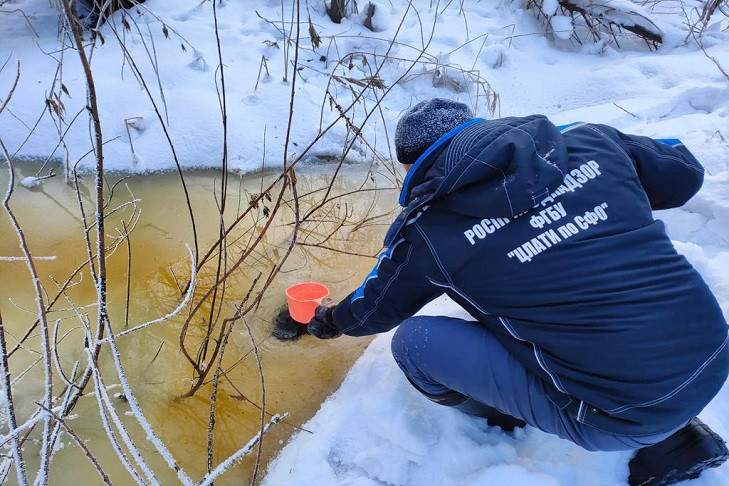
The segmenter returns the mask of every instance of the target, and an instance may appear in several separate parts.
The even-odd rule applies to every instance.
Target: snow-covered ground
[[[302,6],[302,38],[292,131],[293,152],[309,143],[336,114],[326,95],[328,85],[340,103],[352,98],[347,79],[330,83],[330,72],[362,82],[379,65],[395,32],[398,38],[378,76],[390,91],[362,133],[383,154],[389,153],[385,127],[391,134],[401,111],[429,96],[449,97],[469,103],[481,117],[544,113],[559,124],[579,120],[611,124],[624,131],[651,136],[681,138],[708,170],[704,187],[684,208],[659,213],[679,251],[686,255],[713,288],[725,313],[729,317],[729,79],[718,66],[729,71],[729,35],[720,12],[702,37],[706,53],[686,37],[684,11],[694,16],[702,2],[655,1],[652,17],[664,33],[665,44],[656,53],[621,36],[622,51],[599,43],[576,46],[562,39],[571,27],[563,16],[552,19],[556,40],[545,39],[543,26],[514,2],[415,0],[411,3],[376,0],[375,33],[363,28],[361,16],[335,24],[329,21],[319,0]],[[314,433],[295,436],[268,469],[267,485],[474,484],[617,485],[626,483],[628,453],[591,453],[531,428],[510,435],[425,400],[412,390],[389,355],[389,334],[378,337],[306,428]],[[148,0],[126,32],[119,13],[113,20],[139,64],[185,168],[219,165],[222,142],[219,101],[215,85],[217,57],[211,2]],[[0,118],[0,137],[13,154],[29,156],[67,155],[73,163],[90,149],[84,81],[76,53],[64,51],[62,81],[67,93],[52,82],[61,55],[57,38],[57,19],[47,0],[5,0],[0,6],[0,107],[16,76],[16,59],[21,61],[21,77],[12,99]],[[226,80],[231,168],[248,171],[282,164],[293,68],[283,83],[286,49],[282,31],[291,32],[292,8],[275,0],[220,2],[218,12]],[[175,167],[160,122],[146,94],[134,76],[110,25],[101,29],[106,42],[95,49],[93,59],[109,169],[135,171],[165,170]],[[729,387],[725,387],[700,416],[722,435],[729,438]],[[326,134],[314,150],[318,155],[339,155],[347,127],[341,122]],[[58,126],[45,110],[50,93],[58,92],[66,110],[64,130],[66,148],[58,145]],[[729,465],[706,473],[692,485],[729,485]],[[487,113],[483,88],[473,78],[487,81],[500,100],[496,116]],[[370,89],[354,115],[356,122],[384,90]],[[323,43],[313,50],[308,35],[307,10]],[[459,314],[452,303],[437,301],[426,312]],[[402,82],[394,84],[407,70],[425,43],[427,53]],[[358,55],[336,68],[336,60],[355,52],[365,53],[366,65]],[[132,157],[125,120],[134,117],[129,129],[136,156]],[[356,161],[368,157],[360,145],[351,157]],[[87,156],[81,166],[92,164]]]

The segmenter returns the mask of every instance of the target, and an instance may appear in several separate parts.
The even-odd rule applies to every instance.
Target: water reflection
[[[288,423],[276,426],[264,439],[264,465],[281,443],[316,411],[325,397],[335,389],[368,340],[346,338],[321,342],[307,336],[293,343],[280,342],[270,336],[272,320],[284,301],[283,288],[299,281],[318,280],[329,287],[335,300],[346,295],[370,269],[375,260],[309,246],[296,248],[255,313],[245,319],[259,347],[265,377],[267,413],[290,412]],[[109,209],[138,198],[139,222],[131,235],[129,249],[124,241],[107,261],[109,313],[115,330],[122,331],[126,320],[128,254],[131,254],[129,326],[167,314],[181,302],[181,291],[190,273],[185,243],[192,242],[188,211],[177,173],[131,176],[116,185]],[[194,479],[206,473],[206,444],[211,385],[205,385],[193,398],[178,398],[189,389],[192,368],[180,352],[179,337],[185,315],[118,340],[126,371],[145,415],[177,459]],[[32,254],[56,259],[35,261],[50,301],[59,287],[86,258],[79,207],[75,188],[56,177],[31,190],[17,187],[10,203],[29,241]],[[216,409],[215,464],[245,444],[260,428],[261,385],[258,367],[244,323],[238,322],[227,346]],[[346,214],[352,222],[373,217],[361,226],[347,225],[323,244],[352,253],[376,254],[397,196],[395,190],[369,191],[339,199],[314,215],[304,242],[321,242]],[[77,359],[84,364],[83,333],[70,302],[94,317],[95,290],[86,267],[53,306],[49,322],[59,319],[60,359],[67,374]],[[291,234],[291,204],[285,204],[262,245],[228,281],[222,317],[233,315],[232,304],[241,300],[258,274],[267,275],[285,250]],[[0,261],[0,305],[11,348],[37,318],[31,282],[23,262]],[[81,398],[69,423],[86,442],[115,483],[126,484],[130,481],[107,441],[93,395]],[[202,255],[216,239],[220,228],[213,191],[220,184],[219,172],[198,171],[185,174],[197,221]],[[52,485],[96,484],[100,480],[78,447],[68,446],[57,452],[51,468]],[[276,174],[272,173],[229,178],[226,220],[232,221]],[[176,484],[176,476],[152,450],[123,399],[116,399],[116,408],[162,484]],[[14,389],[20,423],[27,418],[42,395],[42,366],[34,366]],[[349,167],[332,194],[392,185],[378,178],[369,181],[361,169]],[[14,378],[38,359],[39,336],[34,334],[10,360]],[[325,185],[330,167],[319,167],[300,172],[297,184],[301,195]],[[5,213],[0,218],[0,256],[21,256],[17,240]],[[247,457],[216,484],[237,484],[249,481],[253,460]],[[123,228],[121,221],[131,219],[133,208],[128,206],[111,215],[107,223],[108,245]],[[228,256],[231,262],[258,233],[242,230],[232,236]],[[120,392],[109,351],[104,349],[99,362],[107,385]],[[93,214],[91,176],[82,182],[82,198],[87,214]],[[192,350],[204,336],[202,319],[195,319],[188,338]],[[214,261],[200,275],[200,289],[206,289],[214,279]],[[35,174],[35,167],[19,165],[17,179]],[[37,470],[38,454],[26,452],[30,471]],[[56,395],[61,394],[63,382],[55,379]],[[0,174],[0,188],[7,184],[7,173]],[[120,180],[120,176],[109,176],[109,186]],[[310,205],[321,192],[308,196]]]

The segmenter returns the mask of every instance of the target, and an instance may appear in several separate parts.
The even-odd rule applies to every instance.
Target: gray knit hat
[[[434,143],[443,135],[454,128],[472,119],[473,114],[468,106],[462,103],[440,98],[435,98],[430,100],[421,102],[404,113],[398,122],[395,133],[395,143],[397,159],[401,164],[412,164]]]

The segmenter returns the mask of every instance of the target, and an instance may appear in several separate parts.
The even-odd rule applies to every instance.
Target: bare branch
[[[247,444],[216,467],[212,472],[208,473],[200,484],[200,486],[209,486],[213,484],[213,481],[239,460],[250,453],[252,449],[261,439],[264,434],[267,433],[270,428],[288,417],[289,413],[285,413],[282,415],[275,414],[260,432],[252,438]]]
[[[0,377],[2,380],[2,390],[0,390],[2,401],[5,407],[5,412],[8,422],[8,426],[12,436],[12,454],[13,460],[16,470],[18,484],[24,486],[28,484],[25,462],[23,458],[22,452],[18,438],[13,432],[17,430],[17,423],[15,414],[6,349],[5,332],[2,319],[2,315],[0,313]]]
[[[7,96],[5,100],[0,107],[0,114],[2,113],[10,101],[18,84],[20,77],[20,59],[17,62],[17,73],[15,79]]]
[[[179,465],[170,452],[155,433],[152,427],[144,416],[131,388],[125,374],[111,325],[107,318],[105,322],[108,330],[109,342],[116,370],[126,398],[131,408],[132,414],[144,430],[148,440],[152,443],[156,450],[163,458],[169,467],[177,473],[178,478],[183,485],[192,485],[193,481],[189,477]]]
[[[4,144],[0,139],[0,146],[8,166],[10,175],[6,195],[2,203],[14,229],[17,235],[20,247],[25,258],[28,269],[35,291],[39,320],[41,324],[43,351],[44,376],[45,382],[43,403],[48,407],[51,407],[53,395],[51,346],[50,345],[50,334],[45,305],[42,298],[43,292],[35,265],[24,234],[13,212],[8,204],[12,194],[14,181],[14,171],[10,156]],[[52,451],[50,444],[52,424],[49,415],[44,414],[44,424],[40,470],[36,482],[43,484],[47,481],[50,459]]]
[[[265,379],[260,354],[249,325],[246,319],[244,317],[243,321],[252,346],[253,348],[259,374],[261,390],[261,416],[259,436],[261,437],[258,444],[257,453],[251,481],[251,486],[255,485],[260,466],[262,450],[263,436],[265,430],[266,404],[266,396]]]
[[[139,452],[133,441],[129,436],[124,426],[114,408],[108,396],[92,352],[87,349],[88,357],[88,366],[91,370],[95,385],[95,395],[102,423],[110,443],[121,462],[137,484],[144,486],[145,482],[131,463],[119,444],[108,420],[107,411],[127,447],[137,463],[150,481],[154,484],[160,485]],[[91,339],[91,334],[90,329],[87,329],[87,339]]]
[[[184,299],[172,312],[162,317],[155,319],[118,333],[115,337],[118,338],[159,323],[167,321],[181,312],[190,301],[194,294],[197,274],[195,270],[196,264],[193,252],[189,245],[185,245],[190,254],[191,264],[191,282]],[[103,340],[107,341],[108,339]]]
[[[100,476],[105,485],[113,486],[108,476],[100,465],[98,461],[78,435],[75,432],[66,422],[66,421],[51,410],[43,406],[43,404],[36,402],[36,404],[48,413],[52,415],[55,419],[66,431],[70,435],[74,441],[82,450],[87,458],[91,463]]]

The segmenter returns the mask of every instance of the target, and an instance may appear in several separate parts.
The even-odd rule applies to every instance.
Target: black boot
[[[522,428],[527,424],[524,421],[502,412],[493,407],[486,405],[456,391],[452,391],[444,395],[431,395],[419,390],[430,400],[442,405],[454,408],[464,413],[475,416],[485,418],[490,426],[500,426],[505,432],[511,432],[518,427]]]
[[[693,418],[687,425],[659,443],[638,450],[629,464],[630,473],[629,480],[630,486],[660,486],[673,484],[677,482],[696,478],[706,469],[719,466],[729,458],[729,452],[723,439],[697,418]]]

